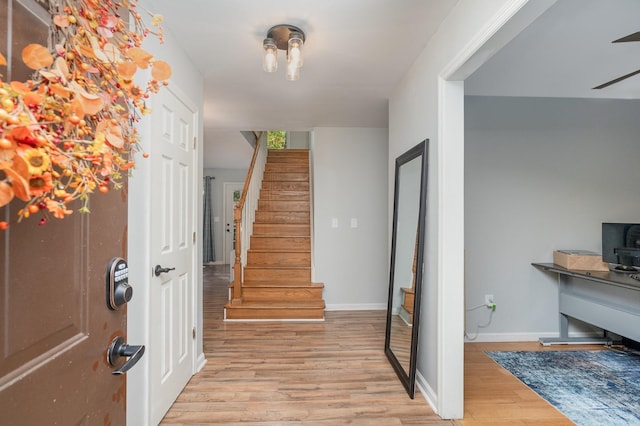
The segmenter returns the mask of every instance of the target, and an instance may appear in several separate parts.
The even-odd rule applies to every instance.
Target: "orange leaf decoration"
[[[122,137],[122,128],[118,125],[111,125],[108,127],[108,131],[106,135],[106,140],[113,146],[117,148],[122,148],[124,145],[124,141]]]
[[[153,57],[153,56],[142,48],[135,47],[128,50],[127,53],[132,60],[141,68],[144,69],[148,68],[149,63]]]
[[[24,95],[25,94],[30,92],[30,88],[25,84],[19,81],[12,81],[10,84],[11,88],[20,94]]]
[[[15,141],[20,142],[29,141],[27,140],[33,139],[33,133],[30,128],[23,126],[19,126],[21,127],[17,127],[13,128],[10,132],[10,135]]]
[[[127,80],[131,80],[136,72],[138,67],[137,66],[134,62],[124,62],[119,64],[118,64],[117,68],[118,72],[123,78]]]
[[[172,71],[170,65],[164,61],[157,60],[153,62],[153,67],[151,72],[152,78],[159,81],[167,80],[171,77]]]
[[[119,49],[114,45],[110,43],[106,43],[102,49],[108,61],[113,63],[120,62],[122,57],[122,56]]]
[[[53,63],[54,59],[50,52],[43,46],[39,44],[29,44],[23,49],[22,54],[22,58],[25,65],[33,70],[37,70],[41,68],[48,67]]]
[[[30,105],[38,105],[42,103],[43,101],[42,97],[38,94],[33,92],[29,92],[23,96],[24,103],[29,106]]]
[[[14,195],[18,198],[23,201],[29,201],[30,199],[28,181],[21,176],[12,169],[9,168],[4,170],[7,175],[11,178],[12,182],[12,187]]]
[[[14,197],[14,192],[11,186],[8,184],[4,182],[0,181],[0,207],[1,207],[9,203]]]
[[[82,44],[78,45],[78,49],[81,55],[88,58],[95,58],[95,55],[93,50],[92,47]]]
[[[83,110],[85,114],[92,115],[96,114],[103,109],[104,104],[102,100],[99,96],[81,92],[77,99],[81,105]]]
[[[55,15],[53,19],[54,24],[58,26],[58,27],[65,28],[69,26],[70,24],[68,18],[68,16],[64,15]]]
[[[70,97],[73,92],[70,90],[64,87],[59,84],[53,84],[49,86],[51,90],[52,93],[61,97],[67,99]]]
[[[26,161],[20,156],[16,156],[13,161],[13,165],[12,169],[16,172],[18,176],[22,177],[26,183],[30,177],[29,171],[29,167]],[[11,169],[6,169],[9,170]]]
[[[63,83],[66,83],[67,79],[67,75],[69,74],[69,70],[68,66],[66,62],[63,58],[59,57],[55,59],[54,65],[54,69],[59,73]]]
[[[79,117],[83,117],[85,114],[82,104],[78,98],[75,98],[69,105],[69,112],[68,110],[69,115],[73,115],[74,114],[78,116]]]
[[[104,133],[106,139],[108,143],[112,146],[116,148],[122,148],[124,145],[124,141],[122,133],[122,129],[118,124],[113,124],[109,121],[105,120],[97,124],[96,133]]]
[[[5,56],[0,53],[0,66],[6,66],[7,64],[7,62]]]

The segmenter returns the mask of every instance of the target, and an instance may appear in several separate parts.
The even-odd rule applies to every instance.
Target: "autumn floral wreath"
[[[134,154],[139,151],[137,130],[134,126],[141,116],[149,112],[144,101],[168,82],[172,70],[166,62],[157,60],[140,46],[144,38],[153,33],[162,42],[161,16],[150,14],[152,27],[146,27],[134,0],[50,0],[51,27],[49,48],[33,43],[22,49],[22,60],[34,73],[31,80],[6,82],[0,79],[0,208],[16,198],[25,203],[17,212],[16,223],[37,213],[40,217],[40,224],[44,225],[50,216],[61,220],[72,213],[71,201],[82,200],[79,212],[88,212],[89,195],[96,191],[103,192],[121,188],[123,174],[134,166]],[[133,83],[136,70],[150,68],[150,78],[144,88]],[[0,229],[7,229],[9,222],[0,220]],[[6,59],[0,52],[0,65],[7,65]]]

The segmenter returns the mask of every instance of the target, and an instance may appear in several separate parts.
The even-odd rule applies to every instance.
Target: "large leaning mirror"
[[[420,305],[424,250],[425,220],[427,191],[428,139],[420,143],[396,159],[395,168],[394,206],[389,289],[385,343],[385,353],[411,398],[414,398]]]

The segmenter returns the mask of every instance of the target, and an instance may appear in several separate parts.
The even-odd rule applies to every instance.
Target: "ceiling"
[[[205,78],[204,125],[206,129],[265,130],[309,130],[314,127],[386,127],[388,122],[388,96],[457,0],[179,0],[152,0],[153,12],[163,14],[165,31],[171,32]],[[305,32],[304,63],[299,81],[285,81],[285,53],[279,50],[279,70],[273,74],[262,71],[262,43],[269,28],[282,23],[298,26]]]
[[[205,168],[245,168],[252,151],[238,130],[309,130],[315,127],[386,127],[388,123],[388,99],[394,88],[457,0],[170,0],[152,0],[154,12],[164,15],[164,27],[179,43],[204,77]],[[464,82],[467,95],[558,97],[591,97],[628,99],[640,97],[640,74],[601,91],[590,88],[640,68],[640,42],[611,44],[612,40],[640,31],[640,0],[560,0],[492,57]],[[270,74],[262,71],[262,41],[270,27],[281,22],[301,27],[307,35],[304,50],[305,63],[298,82],[285,81],[284,52],[279,52],[279,71]]]
[[[593,87],[640,69],[640,42],[618,43],[612,45],[612,41],[636,32],[640,31],[640,0],[559,0],[465,81],[465,94],[472,95],[628,99],[640,99],[640,74],[601,90],[592,90]]]

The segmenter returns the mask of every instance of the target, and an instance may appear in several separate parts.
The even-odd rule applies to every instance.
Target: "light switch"
[[[336,218],[332,218],[331,223],[332,228],[338,228],[338,219]]]
[[[351,218],[351,220],[350,224],[351,228],[357,228],[358,226],[358,222],[357,218]]]
[[[220,221],[220,217],[216,217],[218,216],[214,217],[214,222],[216,222],[216,223]]]

